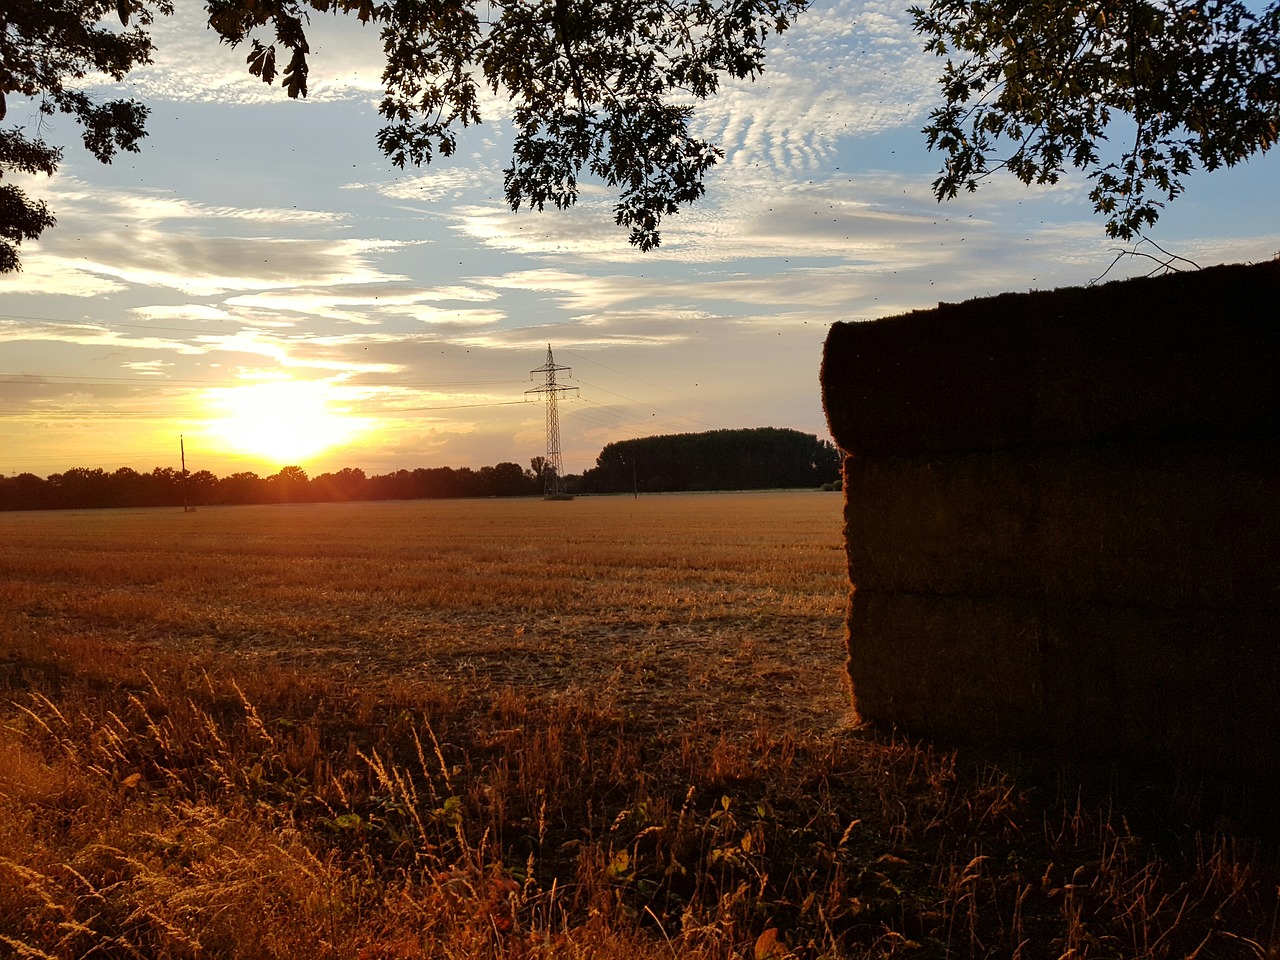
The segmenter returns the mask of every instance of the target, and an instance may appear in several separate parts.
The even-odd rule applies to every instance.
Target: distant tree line
[[[598,455],[596,467],[585,472],[580,485],[585,492],[646,492],[802,488],[836,483],[841,475],[841,455],[832,443],[796,430],[766,427],[644,437],[611,443]]]
[[[100,468],[75,468],[43,479],[30,473],[0,478],[0,510],[164,506],[208,506],[215,505],[507,496],[527,496],[541,493],[541,482],[533,470],[525,470],[515,463],[506,462],[477,469],[441,467],[404,470],[368,477],[362,469],[350,467],[310,478],[300,466],[287,466],[272,476],[262,477],[252,472],[239,472],[220,478],[206,470],[187,473],[163,466],[144,474],[125,466],[110,473]]]
[[[0,478],[0,510],[181,506],[529,496],[542,495],[545,458],[533,457],[527,470],[509,461],[479,468],[423,467],[371,476],[353,466],[311,477],[300,466],[287,466],[267,478],[252,472],[238,472],[221,478],[206,470],[186,473],[162,466],[144,474],[126,466],[110,472],[100,468],[75,468],[43,478],[30,473]],[[833,445],[814,436],[787,429],[759,428],[651,437],[608,444],[597,458],[597,466],[580,476],[566,475],[566,485],[572,493],[644,492],[815,487],[838,480],[841,460]]]

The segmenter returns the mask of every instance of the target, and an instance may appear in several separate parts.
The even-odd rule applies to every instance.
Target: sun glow
[[[206,402],[217,412],[210,431],[241,454],[263,457],[284,464],[291,464],[348,442],[371,427],[369,422],[329,408],[335,399],[332,386],[324,382],[289,380],[279,380],[210,391]]]

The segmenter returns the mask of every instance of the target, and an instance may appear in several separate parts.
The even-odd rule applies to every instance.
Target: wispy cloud
[[[383,275],[367,255],[388,248],[386,242],[363,240],[303,240],[245,236],[209,236],[193,232],[139,228],[99,233],[97,250],[73,261],[75,268],[133,284],[170,289],[189,295],[214,295],[236,290],[267,290],[309,283],[367,283],[376,280],[401,280],[405,277]]]
[[[126,290],[128,285],[116,279],[99,275],[65,258],[35,250],[28,252],[24,250],[22,256],[22,270],[16,273],[0,274],[0,294],[42,294],[55,290],[61,295],[79,298],[94,298]]]
[[[248,73],[246,62],[248,44],[235,48],[220,43],[215,33],[207,26],[199,7],[177,4],[173,17],[159,18],[152,29],[156,51],[153,63],[131,72],[127,86],[137,94],[152,100],[191,101],[246,104],[270,102],[288,99],[278,80],[270,87]],[[382,53],[377,28],[361,26],[353,17],[316,15],[307,26],[311,50],[308,99],[321,102],[374,96],[381,90]],[[265,35],[260,39],[269,44],[272,38]],[[281,72],[288,61],[278,63]]]
[[[444,301],[481,302],[491,301],[497,297],[496,293],[478,286],[450,285],[438,287],[415,287],[392,281],[388,278],[388,282],[362,285],[337,283],[319,288],[296,287],[286,292],[269,292],[233,297],[226,301],[229,305],[258,307],[263,309],[310,313],[329,310],[336,307],[362,307],[399,311],[426,303],[435,303]]]
[[[398,176],[389,182],[359,183],[344,184],[342,190],[371,190],[381,195],[392,199],[432,204],[445,200],[457,200],[473,192],[477,183],[489,178],[494,182],[501,182],[497,164],[491,164],[487,169],[483,168],[478,171],[473,167],[466,169],[435,169],[412,175]]]
[[[98,218],[111,218],[130,223],[157,224],[176,221],[207,222],[219,221],[301,225],[310,228],[344,223],[347,217],[335,211],[214,205],[186,198],[162,195],[154,190],[143,187],[130,190],[110,189],[92,185],[72,174],[60,173],[49,180],[25,179],[24,186],[35,185],[41,195],[62,211],[75,215],[91,214]]]
[[[938,66],[921,52],[902,7],[886,2],[859,3],[851,0],[806,9],[769,54],[764,75],[754,82],[729,82],[717,97],[698,108],[703,135],[723,146],[731,165],[745,167],[765,163],[779,170],[809,170],[833,155],[839,138],[883,132],[924,115]]]

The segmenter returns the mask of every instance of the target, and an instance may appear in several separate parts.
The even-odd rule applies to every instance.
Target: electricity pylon
[[[526,391],[526,395],[533,394],[544,394],[546,403],[546,431],[547,445],[546,462],[543,469],[544,487],[544,499],[551,500],[570,499],[565,490],[557,404],[558,397],[571,391],[577,392],[577,387],[557,385],[556,373],[560,371],[568,372],[572,368],[555,364],[551,347],[548,343],[546,360],[543,366],[530,371],[530,376],[545,374],[543,385]]]

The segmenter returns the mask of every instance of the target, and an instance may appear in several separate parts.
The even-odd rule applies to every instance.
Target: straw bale
[[[1280,655],[1271,618],[1260,612],[1245,615],[1223,610],[927,596],[858,590],[849,608],[849,670],[858,711],[866,720],[903,727],[912,735],[940,735],[954,740],[1047,743],[1084,756],[1141,757],[1145,762],[1190,772],[1207,771],[1258,778],[1268,776],[1280,761]]]
[[[1040,605],[1026,601],[930,596],[857,590],[849,607],[848,661],[857,709],[865,719],[898,725],[914,733],[945,732],[955,736],[1007,739],[1033,737],[1043,729],[1043,692],[1039,674],[1042,610]]]
[[[1037,490],[1040,506],[1034,554],[1040,560],[1046,596],[1134,604],[1280,609],[1280,447],[1268,441],[1099,446],[1044,451]]]
[[[822,386],[832,435],[850,456],[845,461],[845,531],[853,596],[849,608],[849,668],[859,711],[870,720],[958,738],[1028,740],[1267,781],[1280,767],[1280,327],[1274,305],[1280,293],[1280,261],[1081,289],[1002,296],[874,322],[833,326],[824,351]]]
[[[836,442],[849,453],[867,456],[914,456],[1044,444],[1071,444],[1101,440],[1260,435],[1275,437],[1280,429],[1280,329],[1274,304],[1280,297],[1280,260],[1248,266],[1234,265],[1165,277],[1129,280],[1096,287],[1001,295],[875,321],[833,324],[825,345],[821,379],[828,422]]]
[[[1048,605],[1044,627],[1045,729],[1038,738],[1084,753],[1136,757],[1190,771],[1234,772],[1262,776],[1280,763],[1280,704],[1274,692],[1280,688],[1280,655],[1271,618],[1258,611],[1242,615],[1225,609],[1161,608],[1099,604]]]
[[[1043,590],[1043,571],[1027,556],[1033,547],[1038,516],[1036,463],[1032,457],[1017,453],[944,459],[850,457],[845,468],[845,530],[851,581],[857,588],[915,593],[1032,596]]]
[[[1280,446],[1264,441],[1126,445],[1110,444],[995,452],[948,458],[849,458],[845,473],[845,528],[851,582],[861,589],[1157,605],[1280,607]]]

